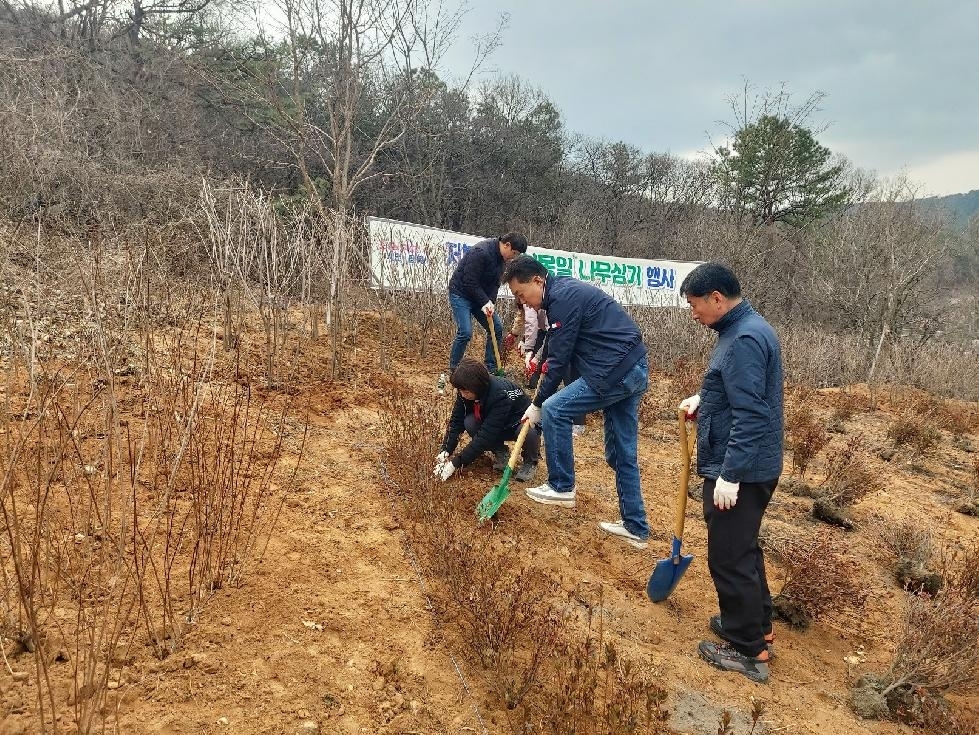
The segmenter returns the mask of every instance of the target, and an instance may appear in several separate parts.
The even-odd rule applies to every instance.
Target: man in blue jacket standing
[[[771,325],[741,296],[741,285],[731,269],[716,263],[705,263],[692,270],[679,288],[689,304],[695,321],[718,332],[718,342],[713,349],[699,394],[680,402],[688,417],[697,417],[697,471],[704,479],[704,514],[708,531],[708,565],[718,596],[720,613],[709,620],[709,628],[726,643],[701,642],[698,647],[700,657],[719,669],[740,672],[757,683],[768,680],[773,635],[771,598],[765,572],[764,558],[758,539],[762,517],[776,487],[783,465],[783,369],[779,341]]]
[[[604,412],[605,460],[615,472],[621,520],[599,523],[600,528],[637,548],[646,548],[649,531],[641,491],[638,461],[638,406],[648,386],[647,354],[640,329],[622,307],[602,290],[574,278],[553,276],[534,257],[520,256],[508,264],[503,277],[516,297],[533,308],[546,310],[549,322],[547,337],[547,373],[541,378],[537,395],[523,416],[533,424],[542,419],[546,448],[547,480],[543,485],[525,490],[528,497],[536,502],[574,508],[576,500],[572,427],[573,417],[600,409]],[[557,387],[572,369],[579,377],[557,393]]]
[[[495,373],[497,366],[489,335],[489,320],[493,319],[493,325],[499,345],[503,340],[503,324],[494,309],[505,263],[527,250],[528,244],[525,236],[519,233],[511,232],[499,238],[492,238],[480,241],[466,252],[449,280],[449,301],[457,327],[457,332],[451,347],[448,369],[450,375],[461,360],[472,337],[472,321],[473,317],[487,333],[485,352],[485,363],[490,373]],[[439,382],[440,393],[445,388],[443,375]]]

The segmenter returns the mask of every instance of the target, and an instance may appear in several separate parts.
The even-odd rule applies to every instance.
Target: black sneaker
[[[509,462],[510,456],[510,452],[508,448],[504,448],[493,451],[494,460],[493,465],[493,470],[498,471],[503,471]]]
[[[731,642],[724,630],[720,614],[710,617],[709,626],[713,633],[714,633],[723,640],[729,643]],[[770,661],[775,658],[774,643],[775,636],[773,630],[764,634],[764,638]]]
[[[740,673],[758,683],[767,683],[769,676],[768,660],[761,660],[757,657],[749,656],[741,653],[728,644],[717,644],[705,641],[701,641],[698,646],[698,651],[701,658],[718,669]]]
[[[514,475],[515,479],[519,481],[527,481],[532,480],[536,472],[538,464],[537,462],[528,462],[524,461]]]

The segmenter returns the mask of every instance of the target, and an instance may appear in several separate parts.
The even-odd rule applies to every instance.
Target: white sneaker
[[[556,490],[546,482],[539,486],[525,489],[525,493],[530,499],[543,504],[550,504],[573,508],[576,501],[576,486],[569,491],[564,492],[560,492]]]
[[[647,541],[628,531],[625,527],[622,520],[615,522],[601,522],[598,524],[601,530],[609,534],[620,537],[637,549],[645,549],[648,545]]]
[[[585,425],[577,424],[573,424],[572,429],[572,435],[576,438],[582,436],[585,432]]]
[[[440,395],[444,395],[446,390],[447,380],[447,375],[443,371],[440,375],[437,381],[437,393]]]

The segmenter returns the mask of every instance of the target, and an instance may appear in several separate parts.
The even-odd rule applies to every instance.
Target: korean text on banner
[[[392,290],[433,291],[446,291],[450,275],[467,250],[484,238],[387,219],[369,218],[369,229],[373,286]],[[698,263],[624,258],[532,247],[527,251],[554,275],[574,277],[603,289],[621,303],[655,307],[687,306],[679,294],[679,287],[685,277]],[[508,296],[505,288],[500,292]]]

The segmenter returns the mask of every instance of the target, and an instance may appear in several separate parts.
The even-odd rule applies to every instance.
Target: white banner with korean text
[[[394,220],[370,217],[368,221],[373,287],[395,290],[430,291],[447,291],[449,277],[467,250],[484,238]],[[621,303],[654,307],[686,307],[686,302],[679,294],[679,287],[685,277],[699,263],[628,258],[572,252],[530,246],[528,253],[546,267],[552,275],[573,277],[599,287]],[[504,285],[500,295],[511,296]]]

